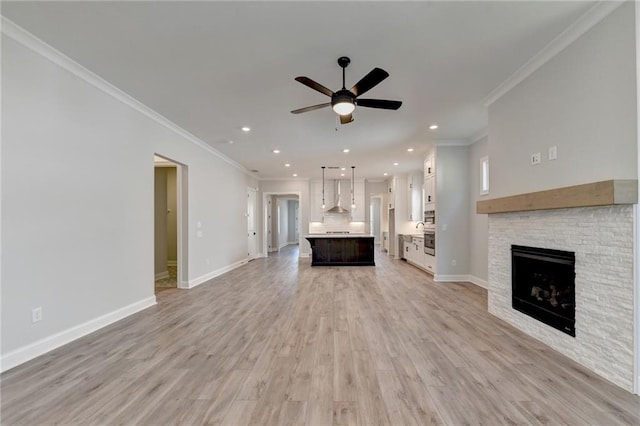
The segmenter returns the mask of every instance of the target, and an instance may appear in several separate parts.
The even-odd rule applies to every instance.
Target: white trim
[[[63,331],[44,338],[35,342],[12,351],[2,356],[0,360],[0,371],[4,372],[19,365],[80,338],[120,320],[154,305],[157,303],[155,295],[126,306]]]
[[[640,279],[638,269],[640,262],[640,227],[638,221],[640,217],[637,203],[633,209],[633,231],[634,239],[633,248],[634,252],[633,256],[634,262],[633,272],[634,294],[634,365],[634,394],[640,395]],[[640,114],[640,16],[640,8],[637,2],[635,2],[635,17],[636,39],[636,95],[637,109],[636,115]],[[637,146],[640,148],[640,135],[636,130]],[[640,160],[640,149],[637,149],[638,162]]]
[[[26,47],[39,54],[50,61],[133,109],[139,112],[161,125],[193,143],[195,145],[211,153],[247,175],[255,178],[256,175],[235,161],[218,151],[208,144],[187,131],[102,78],[96,74],[70,58],[5,17],[1,15],[1,32]]]
[[[483,100],[483,104],[488,107],[540,68],[576,40],[605,18],[617,8],[625,2],[621,1],[600,1],[591,8],[571,25],[556,37],[497,87]]]
[[[191,280],[189,280],[186,288],[192,288],[204,283],[223,274],[233,270],[248,263],[248,262],[251,259],[247,258],[229,265],[218,269]]]
[[[470,145],[472,145],[487,137],[488,137],[488,127],[486,127],[481,129],[477,132],[472,135],[469,139],[470,143]]]
[[[168,271],[164,271],[155,274],[154,278],[157,282],[157,280],[169,278],[169,273]]]
[[[638,370],[640,366],[640,314],[639,310],[640,304],[640,286],[638,280],[639,250],[639,229],[638,222],[639,218],[638,211],[638,204],[634,204],[633,209],[633,277],[634,293],[633,310],[634,314],[633,323],[634,331],[633,335],[634,339],[634,344],[633,375],[634,379],[633,388],[633,393],[638,395],[640,391],[640,374]]]
[[[463,274],[455,275],[449,275],[435,274],[434,277],[434,282],[471,282],[471,277],[468,275]]]
[[[299,254],[299,258],[308,258],[310,257],[310,253],[304,253],[300,252]]]
[[[177,266],[178,264],[177,260],[168,260],[167,262],[167,266]]]
[[[256,177],[258,180],[263,181],[308,181],[312,180],[309,178],[298,177],[294,178],[282,178],[276,177],[266,178],[264,177],[260,178]]]
[[[468,275],[468,281],[482,288],[487,289],[488,289],[488,281],[484,279],[482,279],[473,275]]]
[[[441,139],[435,141],[435,145],[438,146],[470,146],[473,142],[469,139]]]

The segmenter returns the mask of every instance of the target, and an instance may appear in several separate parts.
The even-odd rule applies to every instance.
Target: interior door
[[[255,188],[249,188],[247,193],[248,197],[247,210],[247,226],[248,248],[248,258],[251,259],[255,258],[257,250],[257,219],[256,215],[257,203],[257,192]]]

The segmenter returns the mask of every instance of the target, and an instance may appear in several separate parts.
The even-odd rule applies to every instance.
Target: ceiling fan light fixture
[[[352,113],[355,109],[355,106],[351,100],[347,100],[349,101],[342,101],[333,105],[332,107],[335,112],[340,115],[348,115]]]

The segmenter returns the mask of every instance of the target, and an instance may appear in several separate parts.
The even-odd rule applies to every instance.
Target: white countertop
[[[374,236],[370,234],[365,234],[351,233],[349,234],[313,234],[305,235],[305,238],[370,238],[374,237]]]

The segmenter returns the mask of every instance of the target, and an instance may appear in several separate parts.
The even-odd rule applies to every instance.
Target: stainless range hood
[[[334,200],[335,206],[329,209],[324,213],[329,214],[349,214],[350,212],[349,210],[342,207],[341,204],[341,184],[340,180],[334,180]]]

